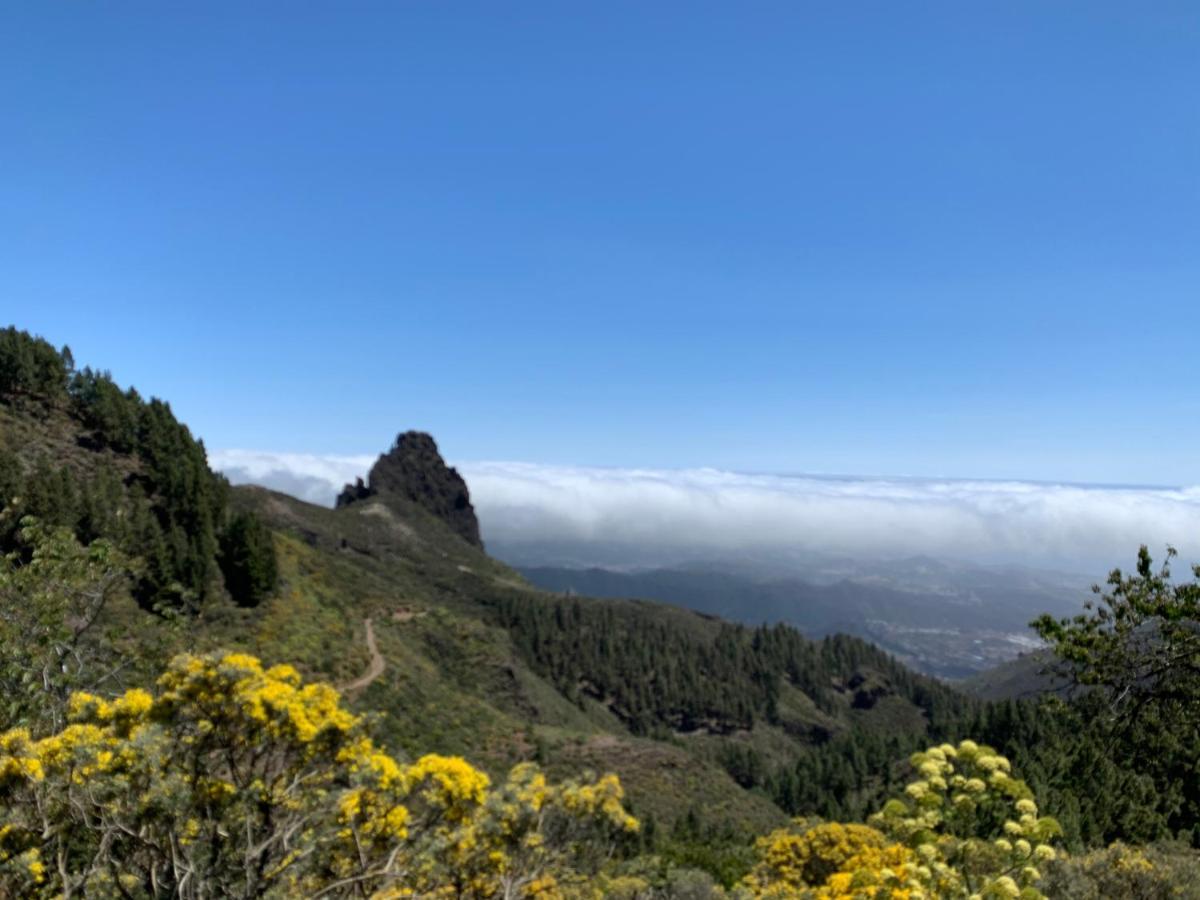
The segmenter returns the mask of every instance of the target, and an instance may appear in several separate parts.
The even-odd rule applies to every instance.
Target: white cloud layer
[[[343,486],[358,477],[364,477],[377,457],[372,455],[344,456],[323,456],[233,449],[209,451],[209,462],[213,468],[224,473],[234,484],[258,484],[316,504],[332,506]]]
[[[679,470],[615,469],[494,462],[458,463],[479,514],[484,537],[511,547],[523,544],[580,542],[692,551],[801,550],[861,556],[900,556],[916,554],[1095,571],[1130,563],[1139,543],[1158,549],[1173,543],[1189,563],[1200,551],[1200,488],[1129,488],[1024,482],[750,475],[707,469]],[[335,457],[227,451],[212,453],[212,462],[236,483],[255,482],[329,506],[343,483],[367,472],[373,456]]]

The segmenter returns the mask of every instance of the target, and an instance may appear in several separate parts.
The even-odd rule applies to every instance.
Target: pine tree
[[[221,537],[220,563],[226,586],[236,603],[243,606],[256,606],[273,593],[278,583],[278,569],[271,531],[252,513],[240,513],[235,515]]]

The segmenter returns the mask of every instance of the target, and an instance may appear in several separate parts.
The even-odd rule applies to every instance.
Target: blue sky
[[[568,464],[1200,484],[1200,365],[1200,8],[1193,3],[621,3],[208,3],[5,4],[0,23],[0,317],[41,333],[145,392],[165,396],[211,447],[370,454],[409,426],[432,430],[449,457]]]

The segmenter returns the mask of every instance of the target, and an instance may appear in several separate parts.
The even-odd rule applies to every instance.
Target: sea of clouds
[[[1159,551],[1171,543],[1189,563],[1200,553],[1200,488],[1119,487],[1010,481],[760,475],[705,469],[671,470],[557,466],[510,462],[465,462],[456,464],[469,486],[486,541],[501,541],[506,547],[571,542],[718,553],[779,549],[887,557],[918,554],[1092,572],[1129,564],[1142,542]],[[374,456],[328,456],[231,450],[211,453],[211,462],[235,483],[259,483],[315,503],[330,505],[343,484],[367,473]]]
[[[377,455],[325,456],[293,453],[234,450],[209,451],[209,464],[227,476],[233,484],[255,484],[267,487],[312,503],[332,507],[338,494],[347,483],[351,483],[358,477],[365,478]]]

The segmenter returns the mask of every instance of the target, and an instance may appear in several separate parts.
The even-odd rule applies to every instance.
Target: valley
[[[836,633],[852,634],[876,644],[915,669],[946,679],[964,679],[1038,648],[1041,644],[1028,624],[1044,611],[1065,617],[1079,611],[1088,593],[1085,577],[1006,568],[988,568],[922,558],[852,565],[848,562],[808,568],[804,577],[750,575],[744,562],[695,563],[687,567],[654,569],[580,568],[541,566],[517,566],[531,582],[548,590],[609,597],[636,597],[673,603],[750,625],[784,622],[816,638]]]

